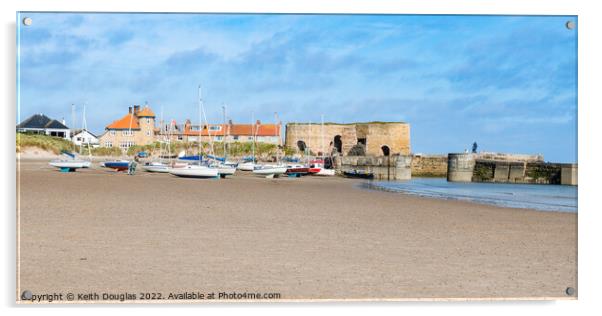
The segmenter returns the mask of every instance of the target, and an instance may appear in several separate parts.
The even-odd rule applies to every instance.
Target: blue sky
[[[229,117],[236,122],[251,122],[251,113],[264,122],[273,122],[276,111],[283,121],[319,122],[323,113],[326,121],[343,122],[366,121],[405,121],[411,123],[412,151],[416,153],[443,153],[463,151],[477,141],[479,150],[543,154],[548,161],[575,162],[577,141],[576,49],[577,31],[567,29],[564,24],[575,17],[352,15],[275,15],[26,13],[34,20],[31,26],[20,25],[19,113],[22,120],[34,113],[43,113],[58,119],[64,117],[70,126],[72,102],[78,106],[78,122],[82,105],[86,102],[88,128],[100,134],[106,125],[125,114],[129,105],[149,103],[158,116],[163,108],[164,119],[199,121],[196,97],[198,84],[202,84],[207,114],[210,121],[221,121],[221,105],[226,103]]]

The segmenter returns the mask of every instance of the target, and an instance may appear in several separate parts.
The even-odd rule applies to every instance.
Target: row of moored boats
[[[169,173],[173,175],[181,177],[202,178],[210,178],[232,176],[238,171],[252,172],[254,174],[270,178],[284,175],[298,177],[307,175],[326,176],[331,176],[335,175],[335,170],[325,167],[323,159],[316,159],[311,161],[307,164],[297,164],[299,163],[285,164],[280,163],[274,164],[259,164],[253,161],[244,161],[239,163],[226,161],[218,158],[214,159],[199,159],[198,156],[194,159],[188,158],[191,156],[169,162],[148,162],[142,165],[142,169],[148,172],[161,173]],[[72,153],[62,153],[66,156],[61,159],[53,160],[49,164],[64,171],[74,171],[81,168],[89,168],[91,165],[91,161],[77,158]],[[127,160],[113,160],[100,163],[100,166],[118,171],[122,171],[131,170],[133,161]]]

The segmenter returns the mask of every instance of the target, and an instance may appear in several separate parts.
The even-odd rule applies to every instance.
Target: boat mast
[[[324,116],[322,113],[321,118],[321,148],[322,156],[324,156]]]
[[[310,158],[311,157],[309,157],[311,153],[310,145],[311,129],[311,121],[309,121],[308,126],[309,126],[308,131],[306,147],[306,155],[307,163],[309,166]]]
[[[127,134],[128,140],[131,135],[132,131],[131,133],[132,124],[134,113],[134,108],[132,108],[132,112],[130,114],[130,122],[128,132],[128,136]],[[125,144],[127,145],[132,145],[131,142],[128,141],[129,142]],[[127,147],[129,150],[129,146],[127,146]],[[126,152],[127,154],[127,151]]]
[[[255,120],[254,113],[252,110],[252,135],[253,133],[252,142],[252,161],[254,165],[255,163],[255,139],[256,135],[255,128]]]
[[[71,107],[72,123],[71,121],[72,129],[71,127],[72,132],[74,132],[76,127],[76,113],[75,115],[76,108],[75,104],[72,104]],[[72,136],[72,141],[74,135],[70,135]]]
[[[75,125],[76,115],[75,113],[76,109],[75,104],[72,104],[71,110],[72,112],[72,130],[74,133],[75,129]],[[75,144],[73,141],[73,136],[75,135],[71,135],[71,141],[73,149],[73,152],[75,152]],[[79,153],[81,156],[81,149],[82,151],[81,144],[80,144],[79,149]]]
[[[159,163],[161,160],[163,155],[162,154],[162,150],[163,146],[162,145],[165,140],[165,139],[163,136],[163,106],[161,106],[160,115],[160,123],[159,144],[160,148],[159,149]],[[154,146],[154,142],[153,140],[153,144]]]
[[[167,132],[167,145],[166,143],[168,150],[167,148],[168,154],[168,164],[172,165],[171,164],[171,158],[172,160],[171,153],[171,141],[172,133],[173,119],[170,123],[169,128]]]
[[[85,131],[86,133],[90,133],[87,130],[86,111],[86,103],[84,103],[83,110],[82,130],[83,131]],[[88,153],[89,158],[91,161],[91,155],[90,142],[89,137],[86,137],[87,141]],[[80,146],[80,153],[81,151],[81,144]]]
[[[276,155],[276,159],[277,157],[276,163],[278,164],[280,160],[280,152],[282,145],[282,141],[280,133],[280,127],[278,130],[278,145]],[[276,111],[274,114],[276,126],[281,127],[279,123],[279,119],[278,114]]]
[[[201,86],[199,83],[198,90],[198,97],[199,117],[199,137],[198,141],[199,159],[199,165],[201,164],[202,152],[202,114],[201,107],[202,101]]]
[[[215,157],[213,141],[209,124],[204,108],[204,105],[202,101],[201,103],[201,111],[206,123],[208,131],[208,136],[210,147],[210,155],[214,157]]]
[[[222,141],[223,145],[223,149],[224,163],[225,163],[227,159],[226,148],[226,144],[227,136],[225,132],[225,130],[223,130],[222,133],[224,135],[224,139]],[[223,115],[223,128],[226,129],[226,105],[224,104],[222,105]]]

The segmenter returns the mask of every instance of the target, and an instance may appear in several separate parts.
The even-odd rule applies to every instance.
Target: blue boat
[[[202,161],[202,157],[198,155],[194,155],[192,156],[184,156],[176,158],[179,160],[194,161]]]
[[[363,170],[346,170],[348,171],[343,171],[343,175],[346,177],[351,178],[373,179],[374,178],[374,174],[372,172],[368,172]]]
[[[219,157],[212,155],[207,155],[207,159],[208,158],[222,162],[224,162],[227,160],[223,157]]]
[[[123,160],[119,161],[110,161],[104,162],[104,166],[108,168],[114,169],[117,171],[123,171],[128,170],[128,169],[130,162],[128,161]]]

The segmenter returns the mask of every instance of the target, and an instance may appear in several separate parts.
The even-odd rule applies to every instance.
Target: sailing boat
[[[122,159],[117,159],[119,160],[114,160],[106,161],[100,165],[103,166],[107,168],[113,169],[118,172],[121,171],[125,171],[129,169],[129,168],[132,163],[131,161]],[[130,119],[129,127],[128,132],[128,137],[133,135],[131,129],[133,121],[134,113],[132,112],[133,113],[129,113]]]
[[[213,178],[218,177],[219,173],[217,168],[212,168],[206,165],[202,165],[200,160],[202,153],[202,118],[201,116],[203,112],[201,89],[201,87],[199,84],[198,91],[199,113],[199,137],[198,141],[199,147],[199,163],[195,165],[196,164],[189,164],[185,166],[181,167],[171,167],[167,170],[170,174],[181,177],[200,178]]]
[[[91,165],[92,158],[91,153],[90,143],[90,139],[91,138],[87,137],[87,142],[88,156],[88,160],[84,160],[84,168],[89,168]],[[82,125],[82,129],[83,131],[87,131],[86,111],[86,104],[84,104],[82,116],[83,118]],[[80,146],[80,151],[81,149],[81,144]]]
[[[91,165],[91,160],[84,160],[76,158],[75,154],[65,151],[61,151],[64,156],[63,158],[53,160],[49,162],[49,165],[58,168],[64,172],[73,172],[77,170],[75,169],[82,168],[89,168]],[[85,111],[85,105],[83,115],[84,115],[83,126],[83,130],[86,130]],[[74,117],[75,109],[75,105],[72,105],[72,117]],[[89,140],[88,142],[88,150],[89,148]]]
[[[229,165],[225,164],[225,156],[222,163],[219,158],[215,157],[214,152],[213,139],[212,141],[211,131],[206,115],[203,108],[202,114],[208,127],[207,127],[210,146],[210,153],[207,157],[214,161],[207,161],[207,166],[218,169],[219,176],[224,179],[228,175],[233,175],[236,170],[236,166]],[[224,108],[224,122],[225,120],[225,106]],[[224,144],[225,147],[225,141]],[[224,153],[225,155],[225,150]]]
[[[325,169],[325,163],[323,159],[316,159],[311,161],[310,162],[309,169],[311,174],[318,176],[335,176],[335,169]],[[321,152],[324,157],[324,114],[321,117]],[[331,160],[332,162],[332,157]]]
[[[76,159],[75,155],[66,151],[61,152],[65,157],[60,159],[56,159],[49,162],[49,165],[58,168],[62,171],[68,172],[72,172],[79,168],[88,168],[91,162],[78,159]]]
[[[237,169],[243,171],[254,171],[255,167],[256,167],[255,158],[255,133],[256,135],[255,128],[255,121],[254,114],[252,111],[252,134],[253,138],[252,143],[252,159],[250,160],[246,160],[241,163],[238,164]]]
[[[277,151],[276,156],[276,165],[266,165],[256,166],[253,171],[254,174],[263,175],[267,178],[272,178],[277,177],[282,174],[286,173],[288,168],[284,165],[280,163],[279,155],[281,144],[281,137],[279,137],[279,142]],[[278,120],[277,113],[275,113],[276,123]]]
[[[144,165],[142,167],[145,171],[149,172],[164,173],[168,173],[168,165],[160,161],[151,161],[153,162],[148,162]],[[170,149],[169,134],[166,140],[166,137],[162,137],[162,141],[159,144],[160,146],[159,151],[160,149],[159,157],[161,158],[163,155],[163,142],[169,151]],[[161,120],[160,118],[161,126],[161,136],[163,136],[163,107],[161,110]],[[171,130],[171,125],[170,128]]]

